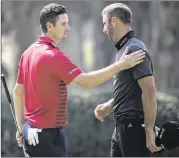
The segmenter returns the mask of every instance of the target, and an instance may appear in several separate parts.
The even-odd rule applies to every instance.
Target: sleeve
[[[55,75],[56,76],[62,80],[67,84],[70,84],[72,81],[74,79],[79,75],[84,72],[74,64],[72,62],[64,53],[56,53],[56,54],[52,56],[50,66],[51,64],[51,69],[52,71]]]
[[[142,49],[146,52],[146,55],[143,62],[139,64],[132,68],[132,74],[135,80],[137,80],[144,77],[148,76],[152,76],[153,74],[153,68],[151,58],[148,53],[147,50],[144,49],[137,46],[133,46],[129,47],[129,54]]]
[[[22,55],[19,62],[18,73],[16,82],[22,84],[23,84],[23,74],[22,70],[23,72],[22,65],[23,57]]]

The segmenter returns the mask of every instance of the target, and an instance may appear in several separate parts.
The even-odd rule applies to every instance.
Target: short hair
[[[67,13],[67,10],[65,6],[55,3],[52,3],[47,5],[41,10],[40,17],[40,26],[43,33],[47,33],[47,28],[46,26],[47,22],[51,22],[55,27],[56,22],[58,19],[58,15]]]
[[[112,17],[116,17],[120,19],[124,24],[131,24],[132,20],[132,12],[125,4],[119,3],[115,3],[111,4],[104,8],[101,14],[103,16],[104,14],[108,14],[107,15],[109,19],[110,21]]]

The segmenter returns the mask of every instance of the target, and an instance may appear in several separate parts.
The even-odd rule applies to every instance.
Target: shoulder
[[[131,53],[135,51],[137,51],[141,49],[147,52],[148,52],[146,45],[144,44],[145,43],[140,40],[136,38],[133,38],[129,40],[127,44],[129,51],[129,53]]]
[[[40,48],[42,52],[44,52],[45,55],[49,55],[52,56],[52,57],[57,55],[58,57],[58,54],[63,54],[63,52],[57,47],[55,47],[49,44],[45,44],[41,45],[41,48]]]
[[[49,54],[50,53],[51,54],[51,58],[62,59],[64,59],[68,58],[66,54],[62,51],[60,49],[56,48],[57,49],[50,50]]]
[[[149,52],[146,46],[143,41],[140,41],[142,40],[135,38],[133,38],[129,40],[126,46],[128,47],[128,54],[134,53],[135,51],[142,50],[145,52],[146,52],[146,54],[147,58],[151,59],[150,53]]]
[[[126,46],[128,47],[128,53],[126,54],[130,54],[140,50],[144,50],[142,51],[146,52],[146,56],[149,61],[153,60],[151,58],[151,56],[146,46],[143,41],[140,41],[142,40],[135,38],[133,38],[128,41]]]
[[[34,45],[34,43],[32,44],[21,54],[20,58],[20,62],[21,62],[26,59],[28,59],[33,49]]]
[[[66,57],[65,53],[59,48],[57,47],[52,46],[54,45],[48,44],[43,44],[38,46],[38,44],[36,44],[37,52],[39,48],[39,52],[42,53],[43,57],[46,57],[50,59],[57,59]]]
[[[58,48],[53,48],[55,49],[48,50],[50,51],[46,53],[50,56],[50,61],[51,63],[55,63],[59,65],[60,64],[64,64],[71,63],[72,62],[66,54]]]

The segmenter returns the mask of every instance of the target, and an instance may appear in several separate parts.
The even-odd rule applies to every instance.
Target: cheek
[[[111,34],[113,31],[113,27],[109,25],[107,29],[109,34]]]
[[[61,36],[63,33],[63,28],[59,26],[60,27],[57,27],[55,31],[58,36]]]
[[[66,27],[62,26],[61,25],[60,30],[61,34],[65,34],[64,33],[66,29]]]

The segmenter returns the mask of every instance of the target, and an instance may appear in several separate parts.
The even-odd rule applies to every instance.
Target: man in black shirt
[[[115,47],[117,48],[118,52],[116,56],[116,61],[118,61],[127,47],[129,54],[137,50],[143,49],[146,53],[146,57],[145,57],[143,62],[136,66],[130,69],[126,70],[120,72],[114,76],[113,93],[113,98],[109,101],[103,104],[98,105],[94,111],[97,118],[102,121],[104,117],[108,115],[112,112],[114,117],[116,125],[113,134],[111,144],[111,156],[114,157],[124,156],[125,157],[136,157],[141,156],[143,157],[150,156],[151,152],[156,152],[161,150],[161,147],[157,147],[155,143],[155,135],[154,131],[156,115],[157,111],[156,92],[155,84],[153,75],[153,71],[151,58],[143,42],[136,38],[133,30],[131,30],[132,13],[130,9],[125,5],[121,3],[115,3],[110,5],[103,9],[102,14],[103,18],[104,30],[103,30],[108,36],[110,40],[116,43]]]

